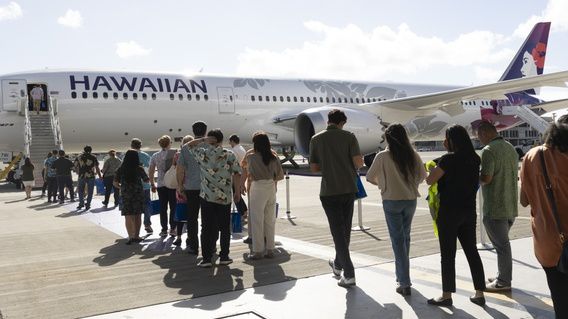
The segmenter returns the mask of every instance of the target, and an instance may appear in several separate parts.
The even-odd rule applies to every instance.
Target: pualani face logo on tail
[[[548,38],[551,22],[542,22],[536,24],[527,38],[511,62],[499,81],[503,81],[531,76],[542,75],[545,62]],[[521,121],[513,115],[509,115],[503,114],[503,108],[518,105],[533,105],[543,102],[532,96],[536,93],[534,89],[528,89],[523,91],[506,94],[507,100],[492,100],[489,105],[480,105],[481,118],[471,123],[475,131],[481,121],[488,121],[492,123],[499,129],[505,129],[513,126]]]
[[[546,55],[546,43],[539,42],[531,51],[532,52],[526,51],[523,56],[521,70],[522,77],[538,75],[543,73],[544,64]]]
[[[546,55],[547,45],[551,22],[542,22],[536,24],[527,38],[500,79],[502,81],[521,78],[529,76],[540,75],[543,73]],[[526,92],[530,94],[534,94],[534,90],[527,90]]]
[[[192,79],[168,78],[161,78],[135,77],[129,78],[122,76],[121,77],[97,75],[99,76],[91,76],[83,75],[81,76],[69,75],[70,87],[72,91],[78,90],[85,91],[104,89],[108,91],[118,91],[141,92],[145,91],[175,93],[200,93],[207,94],[208,92],[206,84],[204,80],[197,81]]]

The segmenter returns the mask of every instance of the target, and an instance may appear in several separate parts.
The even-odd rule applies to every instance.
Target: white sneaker
[[[349,278],[342,276],[340,280],[339,280],[337,284],[342,287],[348,288],[356,285],[356,282],[355,277]]]
[[[486,287],[485,291],[490,292],[494,292],[511,291],[511,286],[507,286],[499,284],[498,281],[499,280],[495,280],[490,283],[491,284],[486,285]]]

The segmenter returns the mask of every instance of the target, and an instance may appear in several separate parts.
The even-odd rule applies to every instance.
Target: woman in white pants
[[[252,232],[252,253],[248,259],[256,260],[265,257],[270,258],[274,257],[275,239],[275,222],[276,186],[278,181],[283,179],[283,171],[278,157],[271,147],[268,136],[262,132],[256,132],[253,137],[253,149],[248,151],[242,162],[243,172],[242,184],[244,189],[245,182],[248,180],[250,205],[249,206],[250,218],[249,216]]]

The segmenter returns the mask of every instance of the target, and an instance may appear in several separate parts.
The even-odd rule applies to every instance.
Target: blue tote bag
[[[356,194],[356,199],[361,199],[367,197],[367,194],[364,188],[363,184],[359,175],[357,177],[357,185],[358,191]]]

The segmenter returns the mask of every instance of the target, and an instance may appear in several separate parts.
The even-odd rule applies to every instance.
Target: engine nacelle
[[[384,134],[379,119],[375,114],[365,111],[345,107],[331,106],[322,106],[324,107],[311,108],[304,111],[299,114],[296,119],[294,129],[294,136],[295,146],[298,152],[304,156],[309,156],[309,145],[311,137],[318,132],[326,129],[327,125],[327,116],[330,110],[335,109],[339,109],[346,113],[347,119],[344,129],[354,133],[358,140],[362,155],[377,152]]]

